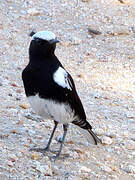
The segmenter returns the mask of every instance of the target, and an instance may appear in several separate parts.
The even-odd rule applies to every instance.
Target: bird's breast
[[[46,99],[42,98],[41,99],[37,93],[35,96],[29,96],[28,99],[29,102],[34,111],[40,116],[44,118],[51,119],[52,119],[60,123],[64,124],[72,122],[75,118],[74,112],[70,107],[68,104],[63,103],[59,103],[53,100]]]

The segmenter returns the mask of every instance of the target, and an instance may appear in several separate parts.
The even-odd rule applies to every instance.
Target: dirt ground
[[[135,180],[135,0],[74,0],[70,1],[66,0],[0,0],[0,180],[31,180],[35,179],[48,180],[112,180]],[[58,160],[54,162],[49,159],[55,154],[49,152],[45,154],[29,151],[31,147],[45,147],[54,124],[51,120],[43,120],[35,114],[30,107],[25,96],[21,76],[22,71],[28,62],[28,49],[31,38],[27,35],[33,30],[37,31],[44,30],[49,30],[54,32],[60,41],[56,50],[56,54],[66,69],[70,72],[75,82],[78,93],[83,103],[87,116],[88,120],[104,143],[103,145],[91,146],[74,125],[70,126],[62,153],[62,158],[69,154],[68,158]],[[63,134],[61,124],[56,132],[55,137],[52,143],[51,149],[56,150],[59,146],[58,138]]]

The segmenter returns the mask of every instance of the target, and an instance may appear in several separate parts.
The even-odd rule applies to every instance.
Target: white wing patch
[[[61,67],[59,67],[55,73],[54,72],[53,78],[56,83],[64,88],[66,88],[70,90],[72,90],[72,84],[69,78],[68,79],[68,75],[66,71]]]

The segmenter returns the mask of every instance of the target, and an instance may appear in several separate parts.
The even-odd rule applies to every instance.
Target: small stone
[[[19,106],[24,109],[26,109],[30,108],[29,104],[20,104]]]
[[[32,8],[28,10],[27,13],[31,15],[36,16],[40,15],[40,13],[36,8]]]
[[[134,152],[133,150],[132,155],[135,156],[135,151]]]
[[[80,78],[84,78],[84,75],[82,74],[78,74],[77,77]]]
[[[102,139],[102,143],[105,144],[109,145],[113,143],[113,141],[110,137],[104,136]]]
[[[12,97],[13,96],[10,92],[8,95],[8,96]]]
[[[22,93],[24,91],[21,89],[17,89],[16,92],[18,93]]]
[[[104,130],[100,128],[97,128],[93,131],[99,136],[100,136],[104,134]]]
[[[116,136],[116,132],[114,131],[111,132],[109,131],[103,134],[106,136],[107,136],[111,138],[115,138]]]
[[[32,159],[34,160],[38,160],[39,158],[39,156],[37,152],[34,152],[31,156]]]
[[[102,169],[102,170],[106,172],[111,173],[112,171],[112,169],[111,168],[107,166],[104,166],[100,168]]]
[[[129,131],[125,130],[122,132],[122,134],[123,136],[128,137],[129,135]]]
[[[65,41],[67,42],[62,42],[61,45],[66,47],[70,47],[71,45],[71,41]]]
[[[75,143],[71,140],[66,142],[68,144],[73,144]]]
[[[87,168],[86,166],[82,166],[81,169],[82,172],[91,172],[91,169]]]
[[[80,39],[77,37],[72,37],[70,40],[72,45],[79,45],[81,43],[81,39]]]
[[[18,160],[18,157],[15,155],[13,154],[8,157],[10,157],[10,161],[14,162]]]
[[[18,86],[16,83],[12,83],[11,86],[15,87],[19,87]]]
[[[103,116],[99,115],[96,117],[99,119],[103,119]]]
[[[135,149],[135,141],[131,140],[127,140],[125,143],[125,147],[130,150],[131,150]]]
[[[52,176],[52,169],[47,165],[43,165],[39,163],[41,162],[36,161],[36,169],[42,173],[46,176]]]
[[[130,3],[130,0],[118,0],[119,2],[123,4],[127,4]]]
[[[8,108],[11,109],[15,109],[17,108],[13,105],[9,105]]]
[[[15,129],[11,131],[11,133],[16,134],[17,133]]]
[[[94,92],[93,94],[94,98],[95,98],[99,99],[101,96],[101,94],[97,92]]]
[[[125,172],[130,173],[135,173],[135,166],[133,165],[128,165],[124,170]]]
[[[135,112],[130,111],[125,114],[127,118],[134,119],[135,117]]]
[[[11,161],[8,161],[7,164],[8,166],[13,167],[14,165],[15,164]]]
[[[104,157],[105,161],[109,161],[113,159],[112,158],[110,155],[105,155],[105,159]]]

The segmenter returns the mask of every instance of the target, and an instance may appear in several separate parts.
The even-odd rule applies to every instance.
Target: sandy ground
[[[135,179],[135,77],[135,0],[77,0],[50,0],[1,0],[0,3],[0,100],[0,180],[6,180],[10,179],[15,180],[31,180],[36,179],[47,180],[54,179],[61,180],[65,179],[72,180],[131,180]],[[45,147],[53,127],[53,122],[49,120],[44,120],[38,117],[34,114],[29,106],[25,95],[21,77],[21,73],[28,62],[28,50],[30,39],[28,35],[33,29],[37,31],[42,30],[49,30],[53,31],[61,42],[57,47],[56,53],[64,66],[71,74],[75,81],[76,87],[83,103],[89,121],[95,131],[103,141],[105,145],[91,146],[83,136],[77,131],[75,126],[71,125],[66,140],[61,156],[70,155],[68,158],[59,160],[55,162],[50,161],[49,157],[54,156],[53,152],[44,154],[28,151],[32,147]],[[52,144],[51,149],[56,150],[59,146],[58,140],[62,132],[62,127],[59,126]],[[89,27],[102,33],[95,34],[91,32],[87,33]]]

